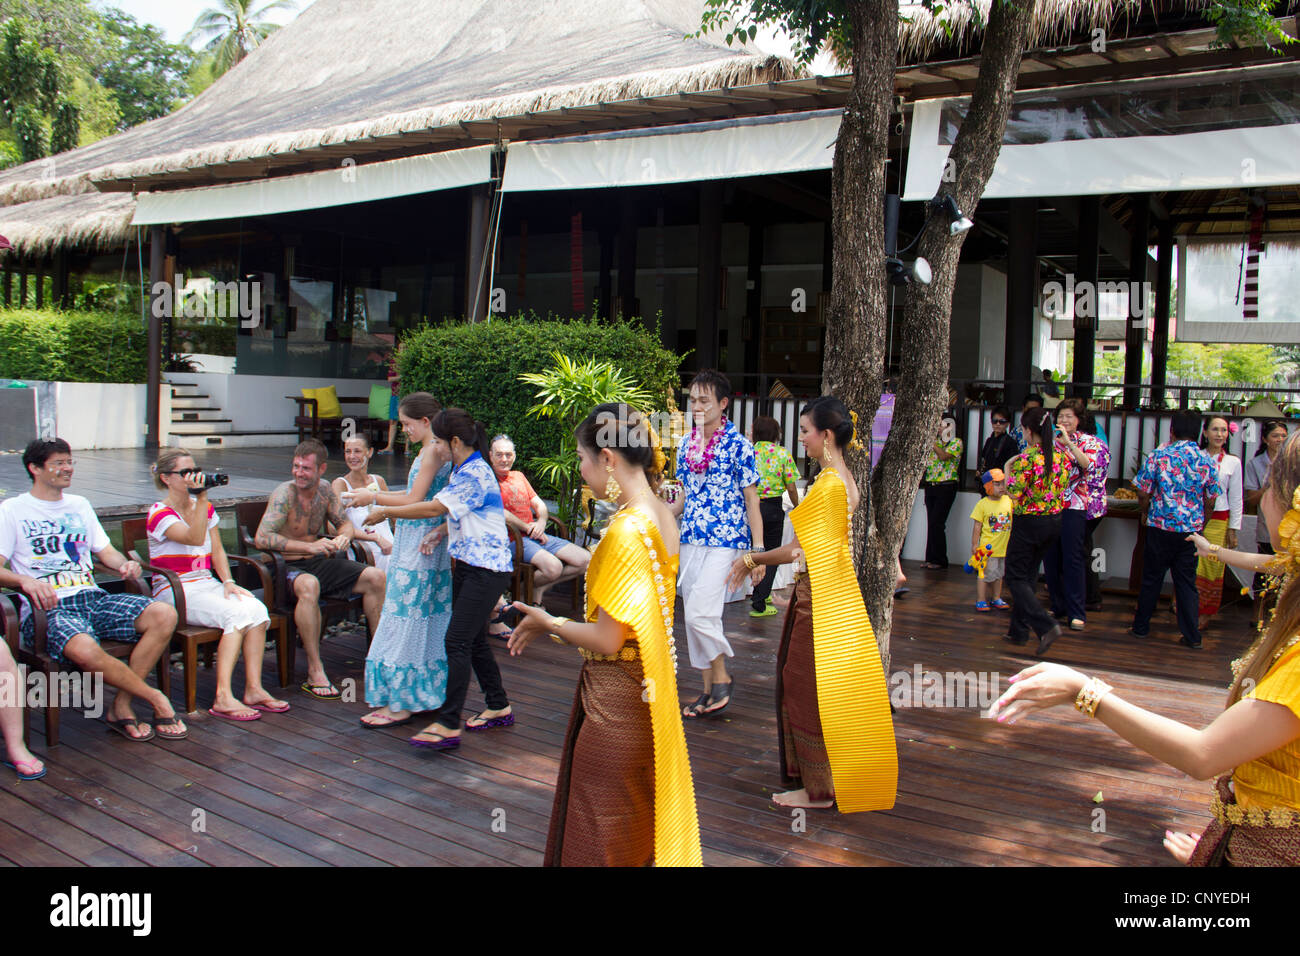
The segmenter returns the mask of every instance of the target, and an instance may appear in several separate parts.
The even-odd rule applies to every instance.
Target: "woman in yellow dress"
[[[845,448],[859,449],[853,417],[839,399],[822,395],[803,409],[799,423],[800,439],[809,457],[822,463],[821,475],[789,517],[796,535],[792,542],[773,551],[747,553],[733,564],[730,584],[737,586],[748,571],[758,578],[764,565],[789,563],[800,549],[808,572],[797,575],[793,596],[786,614],[777,666],[777,696],[782,778],[787,786],[802,786],[772,797],[779,806],[827,808],[837,804],[841,812],[888,809],[895,803],[897,784],[897,753],[884,672],[874,636],[854,572],[850,548],[850,519],[859,499],[856,483],[842,458]]]
[[[669,509],[654,493],[665,461],[657,439],[642,414],[622,404],[598,405],[576,431],[583,481],[620,506],[610,521],[586,571],[587,621],[577,622],[516,602],[523,616],[508,642],[512,656],[520,653],[535,636],[548,633],[561,643],[577,646],[584,660],[562,757],[545,856],[546,866],[671,866],[702,865],[692,780],[676,689],[676,653],[672,630],[679,543],[676,523]]]
[[[1012,686],[994,705],[990,713],[1001,722],[1014,722],[1021,716],[1071,701],[1085,715],[1094,717],[1135,746],[1196,779],[1217,778],[1212,808],[1215,819],[1199,838],[1166,831],[1165,845],[1175,857],[1192,865],[1262,866],[1300,866],[1300,587],[1295,578],[1300,569],[1300,435],[1290,437],[1275,460],[1259,504],[1260,519],[1266,521],[1277,556],[1225,549],[1197,534],[1189,535],[1199,554],[1245,569],[1285,576],[1274,617],[1266,632],[1234,667],[1234,679],[1224,712],[1200,731],[1128,703],[1103,682],[1060,665],[1041,663],[1011,677]]]

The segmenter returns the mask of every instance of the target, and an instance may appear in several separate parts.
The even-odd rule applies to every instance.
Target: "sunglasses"
[[[999,419],[995,418],[991,420],[993,425],[1004,425],[1008,424],[1008,420],[1004,419]]]
[[[159,473],[163,475],[180,475],[187,478],[193,475],[202,474],[201,469],[197,468],[187,468],[187,469],[164,471]]]

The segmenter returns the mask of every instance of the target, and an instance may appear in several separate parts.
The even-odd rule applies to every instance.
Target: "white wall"
[[[53,383],[56,403],[56,433],[75,449],[104,449],[144,447],[147,398],[146,385],[106,383]]]
[[[285,396],[300,395],[303,387],[316,388],[334,385],[340,397],[367,397],[373,384],[388,386],[387,380],[336,379],[250,375],[228,375],[204,373],[168,373],[166,379],[171,382],[200,385],[200,391],[211,396],[212,404],[223,409],[223,418],[232,419],[234,431],[282,429],[291,429],[298,407]],[[344,406],[344,414],[363,417],[367,414],[363,405]]]

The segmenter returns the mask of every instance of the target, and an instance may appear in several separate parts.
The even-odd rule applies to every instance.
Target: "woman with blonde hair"
[[[267,692],[262,685],[262,668],[269,614],[264,604],[234,581],[219,531],[217,514],[208,499],[203,476],[190,453],[182,448],[164,448],[152,469],[156,486],[167,491],[167,497],[150,508],[147,521],[150,564],[177,574],[183,591],[188,624],[222,629],[216,657],[217,692],[209,715],[237,722],[258,720],[263,712],[280,713],[290,710],[290,705]],[[242,646],[245,665],[245,691],[242,702],[232,692],[233,668]],[[153,598],[175,604],[172,588],[165,576],[153,575]]]
[[[676,655],[672,627],[680,544],[672,510],[654,494],[665,461],[657,439],[640,413],[624,405],[605,404],[592,411],[576,432],[582,478],[597,494],[619,505],[587,567],[587,619],[579,623],[518,602],[514,606],[525,615],[510,637],[510,653],[518,655],[535,636],[550,633],[559,643],[577,646],[584,660],[564,746],[546,850],[546,865],[587,866],[702,865],[694,793],[676,687]]]
[[[1012,724],[1023,715],[1071,701],[1083,714],[1094,717],[1143,751],[1200,780],[1218,776],[1212,808],[1215,819],[1199,838],[1166,831],[1165,845],[1175,857],[1192,865],[1263,866],[1300,865],[1300,588],[1295,579],[1300,567],[1300,437],[1291,436],[1275,460],[1259,506],[1277,552],[1276,557],[1225,549],[1198,534],[1188,535],[1198,553],[1244,569],[1285,576],[1276,611],[1267,631],[1234,666],[1234,678],[1223,713],[1201,731],[1127,703],[1104,682],[1060,665],[1040,663],[1011,677],[1012,687],[993,705],[989,715]]]

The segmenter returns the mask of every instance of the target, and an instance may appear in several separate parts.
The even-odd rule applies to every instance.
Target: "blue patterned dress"
[[[388,565],[386,597],[377,630],[365,663],[366,700],[371,707],[388,706],[393,710],[425,711],[437,709],[444,702],[447,672],[444,636],[451,617],[451,571],[446,539],[429,555],[420,554],[418,546],[427,533],[444,520],[440,518],[397,520],[392,554]],[[424,499],[429,500],[446,485],[452,468],[450,462],[437,473]],[[408,489],[414,485],[422,458],[417,457],[408,475]]]

